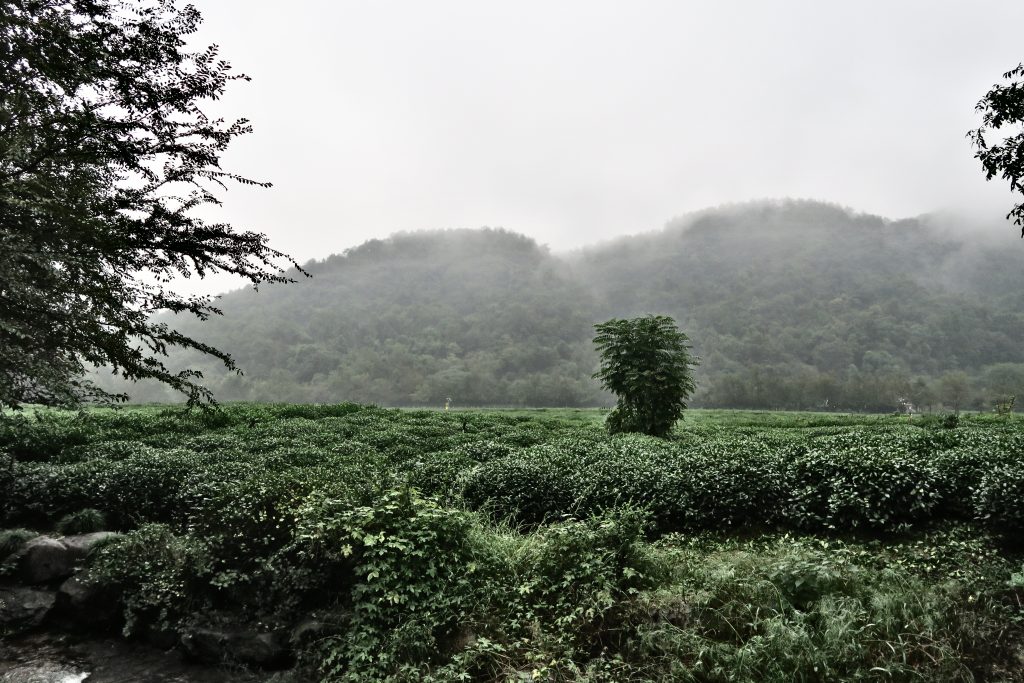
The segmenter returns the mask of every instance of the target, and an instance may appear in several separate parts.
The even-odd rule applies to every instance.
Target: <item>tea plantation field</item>
[[[197,642],[197,634],[243,630],[283,642],[279,681],[1024,681],[1024,421],[988,416],[941,418],[690,411],[669,440],[605,434],[600,411],[410,411],[345,405],[233,405],[205,413],[147,407],[67,413],[40,411],[1,421],[0,582],[15,575],[19,547],[34,535],[118,530],[88,553],[82,578],[118,607],[104,627],[168,647]]]

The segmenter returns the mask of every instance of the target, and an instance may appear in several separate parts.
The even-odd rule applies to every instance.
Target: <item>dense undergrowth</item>
[[[51,413],[3,419],[0,446],[13,462],[3,469],[3,527],[40,531],[93,529],[101,523],[126,533],[92,553],[90,573],[122,595],[125,633],[132,635],[228,621],[272,629],[298,625],[296,680],[516,680],[643,681],[1022,680],[1021,555],[1015,543],[1024,522],[1024,429],[1015,421],[971,417],[950,430],[939,421],[821,416],[731,416],[680,427],[670,440],[605,435],[598,424],[529,414],[408,412],[345,404],[329,406],[230,406],[220,411],[186,413],[153,409]],[[10,547],[32,534],[18,531],[3,538]]]

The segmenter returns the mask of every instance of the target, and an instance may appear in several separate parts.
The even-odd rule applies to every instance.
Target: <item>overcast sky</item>
[[[217,218],[270,235],[272,244],[305,262],[401,230],[496,226],[526,233],[557,252],[623,234],[657,229],[673,216],[723,203],[775,197],[814,198],[896,218],[947,209],[1000,220],[1014,202],[1003,181],[986,183],[964,133],[979,120],[972,107],[999,75],[1024,59],[1024,4],[1021,0],[802,2],[565,1],[465,2],[294,0],[286,5],[262,0],[193,0],[206,19],[198,41],[219,43],[222,55],[254,80],[235,84],[220,109],[252,120],[256,132],[236,142],[226,158],[226,168],[275,183],[272,190],[231,189]],[[213,281],[201,289],[224,290],[224,281]]]

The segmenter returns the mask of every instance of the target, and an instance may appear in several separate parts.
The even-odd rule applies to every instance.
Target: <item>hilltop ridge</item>
[[[559,256],[527,237],[500,228],[399,233],[305,265],[315,277],[292,285],[228,293],[220,302],[226,316],[205,323],[175,320],[183,330],[232,353],[246,375],[228,377],[207,360],[182,355],[175,362],[199,365],[221,400],[362,401],[393,405],[440,405],[449,396],[462,405],[600,405],[609,401],[590,377],[597,363],[590,341],[592,323],[609,317],[657,313],[671,314],[691,337],[701,361],[697,405],[763,408],[822,408],[892,410],[900,397],[921,405],[988,403],[998,395],[1024,390],[1024,308],[1017,295],[1024,285],[1023,254],[1008,233],[1004,245],[964,238],[934,226],[927,217],[892,220],[810,200],[781,200],[718,207],[671,220],[662,230],[618,239]],[[132,393],[139,400],[172,400],[161,388],[139,386]]]

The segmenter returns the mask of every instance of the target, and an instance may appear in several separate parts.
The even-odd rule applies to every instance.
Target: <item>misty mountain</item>
[[[185,353],[175,359],[179,365],[192,364],[203,369],[221,400],[337,401],[352,400],[389,404],[442,405],[448,397],[462,404],[574,405],[598,402],[598,393],[589,379],[595,358],[586,343],[596,305],[583,285],[570,279],[564,265],[531,240],[506,231],[485,229],[401,234],[303,265],[313,278],[296,277],[296,284],[230,292],[218,303],[225,316],[210,321],[168,320],[172,325],[231,353],[246,376],[227,375],[208,359]],[[160,387],[146,386],[135,394],[142,400],[175,400]]]
[[[353,400],[398,405],[442,405],[449,396],[456,405],[597,405],[611,402],[590,378],[598,360],[590,342],[593,321],[657,312],[672,315],[691,338],[699,356],[697,404],[713,406],[893,410],[901,397],[918,405],[987,404],[1005,394],[1024,392],[1024,311],[1020,244],[1008,233],[1004,244],[981,244],[925,218],[893,221],[809,200],[753,203],[704,211],[672,221],[662,231],[624,238],[563,256],[553,255],[530,239],[504,230],[459,230],[397,234],[306,265],[314,277],[294,284],[227,293],[220,302],[225,317],[209,321],[169,320],[180,329],[231,353],[246,375],[226,375],[209,360],[181,353],[173,363],[201,367],[220,400],[331,401]],[[140,385],[131,390],[136,400],[174,400],[163,388]]]

